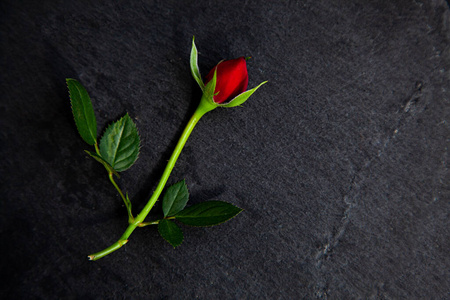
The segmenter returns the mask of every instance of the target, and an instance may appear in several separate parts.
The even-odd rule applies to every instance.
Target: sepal
[[[215,70],[213,76],[213,77],[207,84],[204,91],[204,95],[207,99],[208,101],[217,106],[218,104],[214,102],[214,98],[212,98],[216,95],[214,93],[217,81],[217,67],[216,65]]]
[[[192,43],[192,47],[190,57],[190,66],[191,72],[194,78],[200,87],[203,92],[205,88],[205,86],[202,80],[200,72],[198,66],[198,52],[195,43],[195,37],[193,37]]]
[[[213,76],[213,77],[208,83],[205,87],[203,94],[198,107],[196,111],[200,116],[204,115],[205,113],[214,109],[220,106],[216,103],[215,103],[213,98],[217,79],[217,67],[216,69]]]
[[[218,104],[219,106],[224,107],[230,108],[231,107],[239,106],[245,102],[256,90],[264,84],[268,82],[266,81],[264,81],[256,87],[250,90],[244,92],[240,94],[234,98],[229,102],[225,104]]]

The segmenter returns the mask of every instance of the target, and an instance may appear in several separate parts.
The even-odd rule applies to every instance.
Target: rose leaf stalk
[[[197,49],[193,39],[192,44],[190,64],[192,75],[199,85],[203,92],[199,105],[186,126],[171,156],[160,180],[153,194],[141,212],[134,218],[118,241],[102,251],[92,254],[87,257],[91,260],[97,260],[115,251],[120,248],[128,242],[129,237],[136,228],[151,224],[157,224],[157,222],[145,223],[143,222],[157,201],[165,186],[179,156],[195,126],[204,114],[218,107],[231,107],[238,106],[245,102],[264,82],[250,90],[246,91],[248,84],[248,75],[245,58],[243,57],[237,59],[219,62],[210,72],[206,77],[207,82],[205,86],[202,80],[198,69],[197,58]]]

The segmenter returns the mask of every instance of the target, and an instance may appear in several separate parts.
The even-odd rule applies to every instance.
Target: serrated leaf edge
[[[136,158],[131,165],[127,168],[119,171],[113,168],[116,172],[122,172],[127,170],[132,167],[139,158],[140,154],[140,149],[142,148],[141,141],[141,137],[139,133],[139,131],[135,123],[129,114],[130,113],[126,113],[126,114],[117,120],[110,123],[103,132],[100,138],[100,142],[99,144],[101,147],[101,141],[108,129],[112,126],[117,122],[118,122],[125,117],[128,116],[134,125],[135,130],[136,129],[138,140],[138,150]]]
[[[159,225],[158,228],[158,232],[161,237],[165,240],[175,249],[175,248],[180,246],[183,243],[184,239],[184,234],[180,227],[174,222],[167,219],[160,219],[163,220],[168,220],[166,221],[174,223],[178,228],[179,228],[182,233],[182,239],[180,243],[176,246],[175,246],[167,239],[162,235],[159,229]]]
[[[170,210],[173,206],[173,201],[172,204],[167,215],[163,215],[165,216],[163,217],[171,217],[175,215],[185,209],[186,205],[189,200],[189,190],[185,179],[182,180],[174,184],[167,188],[165,192],[163,197],[163,201],[168,189],[175,185],[181,183],[179,182],[183,182],[186,189],[187,190],[188,200],[185,205],[181,210],[174,214],[169,214],[170,212]],[[164,210],[163,213],[164,214]]]
[[[244,211],[245,210],[235,205],[225,201],[213,200],[211,200],[211,202],[213,201],[220,202],[224,202],[229,204],[239,209],[240,209],[240,211],[230,218],[222,222],[212,225],[194,225],[186,224],[179,220],[175,214],[175,221],[176,220],[186,226],[195,227],[211,227],[219,225],[227,222],[233,219],[238,215]],[[187,208],[194,206],[192,205]]]
[[[95,136],[88,125],[88,128],[90,133],[94,140],[94,144],[87,141],[86,140],[82,135],[79,129],[78,123],[74,113],[73,102],[72,98],[73,98],[71,91],[69,87],[69,81],[74,81],[80,84],[81,86],[81,83],[75,79],[71,78],[66,78],[66,85],[69,92],[69,96],[72,114],[73,119],[75,123],[77,130],[77,131],[81,137],[87,144],[91,145],[95,145],[97,142],[97,135],[96,137],[97,132],[95,132],[95,134]],[[95,110],[94,112],[94,116],[95,128],[97,126],[97,124],[95,114]],[[92,107],[92,101],[90,98],[89,94],[87,92],[90,101]],[[78,87],[76,87],[78,91],[79,91]],[[94,130],[97,131],[97,128]],[[84,111],[84,107],[83,105],[83,109]]]

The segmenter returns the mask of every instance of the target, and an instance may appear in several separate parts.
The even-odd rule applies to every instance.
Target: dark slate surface
[[[449,298],[449,176],[448,172],[450,32],[449,5],[443,1],[276,1],[222,1],[93,1],[7,1],[1,1],[1,185],[1,271],[8,277],[0,283],[2,299],[433,299]],[[124,172],[119,184],[129,193],[136,209],[142,208],[154,189],[179,135],[196,106],[201,93],[190,74],[188,60],[192,35],[196,35],[201,70],[205,75],[219,60],[243,55],[254,57],[248,64],[251,88],[264,80],[270,80],[242,108],[215,110],[201,119],[179,160],[169,183],[185,178],[191,193],[191,203],[214,199],[231,201],[246,211],[227,224],[208,229],[184,228],[185,242],[176,250],[159,237],[155,227],[136,230],[127,246],[97,262],[87,261],[86,255],[112,244],[126,228],[126,211],[100,166],[82,151],[89,148],[78,135],[71,115],[65,77],[80,79],[90,93],[101,129],[128,111],[136,122],[142,138],[141,156],[135,166]]]

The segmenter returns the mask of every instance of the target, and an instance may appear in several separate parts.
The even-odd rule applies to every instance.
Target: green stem
[[[114,174],[112,168],[104,164],[104,166],[108,173],[108,176],[111,182],[118,192],[123,200],[127,209],[128,215],[128,223],[131,224],[134,220],[134,218],[132,214],[132,206],[128,196],[125,196],[119,187],[116,183],[113,177]],[[96,141],[94,145],[96,153],[101,157],[101,156],[97,141]],[[116,172],[115,174],[118,175]]]
[[[132,224],[134,222],[134,218],[132,214],[132,206],[131,202],[128,197],[125,196],[119,187],[116,183],[113,176],[114,175],[112,172],[108,172],[108,176],[111,182],[118,192],[123,200],[127,209],[128,215],[128,220],[129,224]]]
[[[120,248],[128,242],[128,240],[120,240],[118,241],[107,248],[106,248],[100,252],[88,256],[89,260],[97,260],[115,251]]]
[[[142,226],[143,222],[155,204],[163,190],[179,156],[186,142],[198,121],[207,112],[212,110],[218,106],[214,104],[204,94],[198,107],[189,121],[182,134],[170,158],[157,187],[149,201],[128,227],[118,241],[109,247],[101,251],[88,256],[90,260],[97,260],[115,251],[123,246],[127,242],[130,235],[136,228]]]
[[[98,145],[97,141],[96,140],[94,145],[96,153],[100,156],[101,156]]]
[[[147,222],[143,222],[139,224],[138,223],[138,227],[143,227],[151,225],[158,225],[161,220],[157,220],[155,221]],[[168,220],[177,218],[173,216],[171,217],[166,217],[163,219],[168,219]]]
[[[158,225],[160,220],[155,220],[157,221],[147,222],[143,222],[139,224],[138,223],[138,227],[143,227],[151,225]]]

